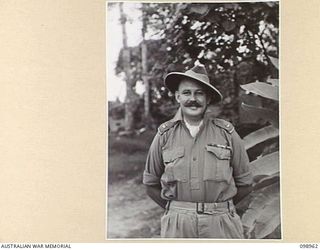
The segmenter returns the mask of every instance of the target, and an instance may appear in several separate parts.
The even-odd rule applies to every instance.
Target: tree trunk
[[[150,90],[149,81],[147,57],[148,56],[147,45],[145,40],[146,26],[146,21],[145,16],[146,14],[144,10],[144,5],[142,5],[142,37],[143,39],[141,47],[141,52],[142,64],[141,62],[142,68],[142,77],[145,88],[144,99],[144,117],[146,125],[149,126],[150,118]]]
[[[132,103],[134,98],[133,97],[134,94],[132,88],[132,84],[130,74],[130,52],[128,48],[127,42],[126,21],[126,16],[123,10],[123,3],[121,2],[119,3],[120,15],[120,19],[122,27],[122,31],[123,53],[123,59],[124,67],[126,82],[126,88],[125,109],[125,130],[129,132],[133,130],[133,112],[134,112]]]
[[[147,70],[147,47],[145,41],[143,41],[142,46],[142,77],[145,88],[144,99],[144,115],[146,123],[148,123],[150,119],[150,93],[149,78]]]

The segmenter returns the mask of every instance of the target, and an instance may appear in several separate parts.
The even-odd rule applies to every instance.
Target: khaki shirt
[[[161,125],[150,147],[143,176],[143,183],[146,185],[161,185],[161,195],[163,199],[196,202],[221,202],[230,199],[236,195],[238,186],[252,185],[252,175],[249,169],[249,160],[245,149],[241,139],[230,123],[220,119],[213,118],[207,113],[204,118],[203,123],[196,137],[192,137],[182,118],[180,108],[173,119]]]

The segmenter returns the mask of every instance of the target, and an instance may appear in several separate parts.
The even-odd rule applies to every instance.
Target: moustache
[[[186,107],[201,107],[203,106],[196,101],[191,101],[186,103],[183,105]]]

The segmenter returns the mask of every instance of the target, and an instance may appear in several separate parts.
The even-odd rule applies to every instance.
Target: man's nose
[[[196,100],[196,97],[194,93],[191,93],[190,98],[190,100]]]

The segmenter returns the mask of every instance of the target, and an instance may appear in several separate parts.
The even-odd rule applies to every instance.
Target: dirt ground
[[[120,238],[124,239],[131,238],[160,238],[160,219],[164,211],[146,195],[145,188],[141,183],[140,179],[136,178],[128,180],[122,180],[110,183],[108,189],[108,199],[107,228],[107,237],[110,239]]]

